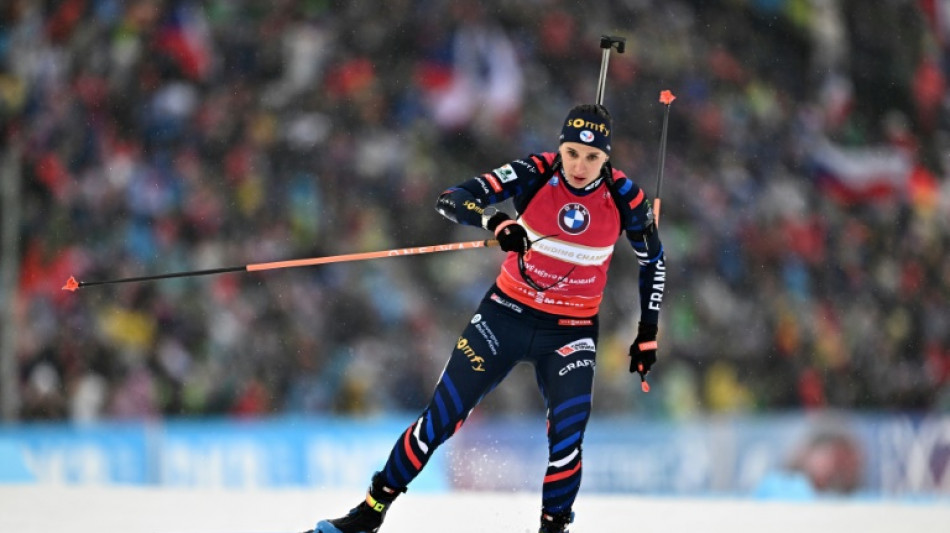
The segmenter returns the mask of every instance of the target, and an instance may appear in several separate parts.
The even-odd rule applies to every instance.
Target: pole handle
[[[601,35],[600,48],[605,49],[609,49],[615,47],[619,53],[624,53],[625,49],[625,43],[626,39],[623,37],[605,35]]]
[[[595,101],[596,104],[603,106],[607,72],[609,63],[609,57],[611,50],[616,46],[618,53],[623,53],[625,49],[625,38],[621,37],[601,35],[600,46],[602,50],[602,57]]]

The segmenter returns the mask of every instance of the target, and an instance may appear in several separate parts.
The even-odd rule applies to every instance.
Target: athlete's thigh
[[[519,320],[508,311],[492,301],[485,300],[479,307],[457,340],[440,382],[449,384],[455,395],[452,399],[458,401],[466,412],[472,408],[499,383],[504,379],[518,361],[523,358],[527,350],[527,339],[530,339],[529,325]]]
[[[569,327],[546,331],[539,334],[534,353],[532,357],[535,364],[536,377],[550,416],[560,415],[566,412],[577,413],[590,410],[596,362],[597,326],[593,324],[588,326]]]

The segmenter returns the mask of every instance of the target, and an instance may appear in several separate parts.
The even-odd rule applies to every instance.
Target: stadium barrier
[[[798,413],[757,417],[713,417],[681,422],[624,418],[591,420],[584,444],[584,491],[660,495],[718,495],[790,499],[813,498],[824,494],[915,499],[950,498],[950,416],[870,415],[827,413],[812,415]],[[249,488],[363,488],[373,471],[383,464],[395,440],[416,417],[393,415],[368,419],[285,417],[247,421],[234,419],[107,422],[93,424],[33,423],[0,426],[0,483],[45,483],[75,485],[151,485],[176,487]],[[449,490],[539,490],[546,463],[545,423],[542,417],[488,418],[475,414],[454,438],[440,448],[412,487],[413,491],[441,492]]]

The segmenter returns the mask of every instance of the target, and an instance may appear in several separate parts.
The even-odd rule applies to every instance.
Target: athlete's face
[[[601,169],[608,159],[607,154],[602,150],[576,142],[565,142],[560,145],[559,150],[562,162],[563,172],[569,184],[576,188],[584,188],[599,177]]]

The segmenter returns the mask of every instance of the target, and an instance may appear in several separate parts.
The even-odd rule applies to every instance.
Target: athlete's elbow
[[[449,190],[442,193],[437,199],[434,207],[442,216],[454,222],[458,222],[457,211],[457,202],[453,197],[450,190]]]

